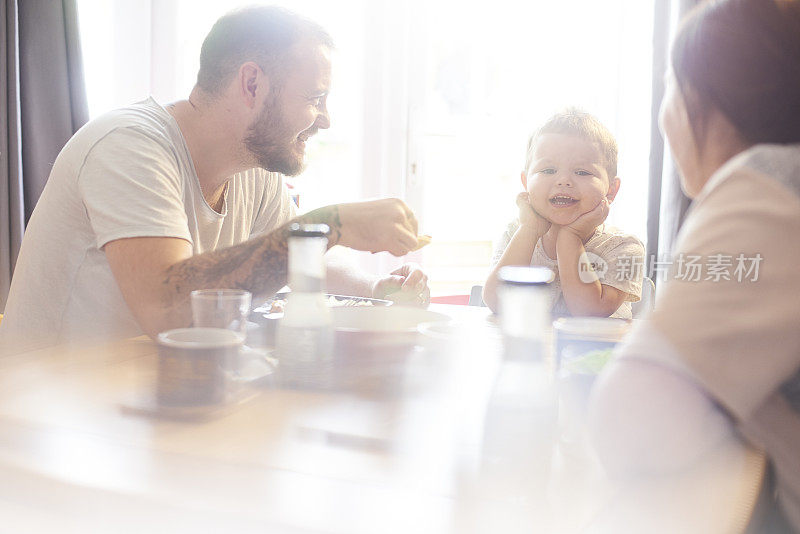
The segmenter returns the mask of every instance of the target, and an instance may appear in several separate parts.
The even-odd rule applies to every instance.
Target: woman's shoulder
[[[760,189],[760,184],[756,180],[762,183],[765,181],[774,182],[786,188],[797,197],[800,197],[800,144],[787,145],[761,144],[752,147],[742,152],[725,163],[711,178],[697,199],[696,204],[722,187],[749,186],[755,189]]]
[[[794,193],[800,196],[800,144],[788,145],[776,145],[757,145],[745,153],[744,165],[763,174],[767,175],[792,189]]]
[[[774,243],[777,248],[774,254],[777,258],[795,247],[786,246],[796,242],[796,237],[800,231],[800,188],[795,184],[800,178],[800,165],[793,177],[791,164],[800,163],[800,147],[792,146],[763,145],[754,147],[736,156],[719,170],[694,200],[680,231],[676,245],[676,252],[708,254],[717,254],[721,251],[737,254],[765,249],[769,243]]]

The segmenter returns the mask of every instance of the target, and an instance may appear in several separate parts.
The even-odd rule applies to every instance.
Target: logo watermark
[[[735,255],[718,253],[706,256],[686,254],[681,254],[674,258],[665,255],[651,256],[647,262],[643,256],[621,256],[616,259],[614,276],[617,281],[635,280],[645,276],[655,280],[664,280],[671,279],[688,282],[696,282],[707,281],[716,282],[725,281],[748,282],[757,282],[759,277],[759,271],[763,258],[760,253],[749,255],[742,253]],[[579,272],[584,270],[582,263]]]
[[[579,259],[579,270],[578,268],[579,279],[584,283],[592,283],[596,281],[605,279],[606,274],[609,269],[608,263],[600,256],[591,252],[584,252]]]

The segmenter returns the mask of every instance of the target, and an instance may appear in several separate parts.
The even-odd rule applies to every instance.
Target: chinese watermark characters
[[[718,253],[706,256],[686,254],[681,254],[674,258],[663,256],[651,256],[646,265],[644,257],[632,256],[621,256],[617,258],[615,275],[617,281],[634,280],[646,276],[652,279],[664,280],[670,277],[676,280],[691,282],[709,281],[716,282],[726,281],[747,282],[757,282],[759,275],[759,271],[763,258],[760,253],[749,255],[742,253],[735,255]]]

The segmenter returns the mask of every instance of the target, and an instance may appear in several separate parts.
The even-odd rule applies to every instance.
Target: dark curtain
[[[82,60],[79,37],[76,0],[3,0],[0,16],[0,44],[4,51],[0,61],[0,309],[4,308],[12,274],[25,226],[31,214],[48,177],[51,166],[64,144],[89,118],[83,78]]]
[[[678,173],[658,125],[658,113],[664,93],[664,76],[670,64],[670,46],[669,37],[675,23],[679,22],[683,15],[698,3],[698,0],[655,0],[653,43],[653,62],[650,157],[648,212],[647,258],[665,259],[672,251],[677,235],[691,202],[683,193],[680,186]]]

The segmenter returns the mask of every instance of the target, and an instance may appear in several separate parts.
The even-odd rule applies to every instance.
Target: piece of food
[[[385,298],[397,304],[416,304],[418,301],[418,295],[410,292],[405,292],[398,290],[387,295]]]
[[[592,350],[576,358],[570,360],[566,362],[565,367],[570,373],[594,375],[599,373],[612,357],[613,349],[606,349],[604,350]]]
[[[418,239],[418,243],[416,247],[411,250],[414,251],[418,250],[427,245],[432,241],[432,237],[428,235],[420,235],[416,238]]]

